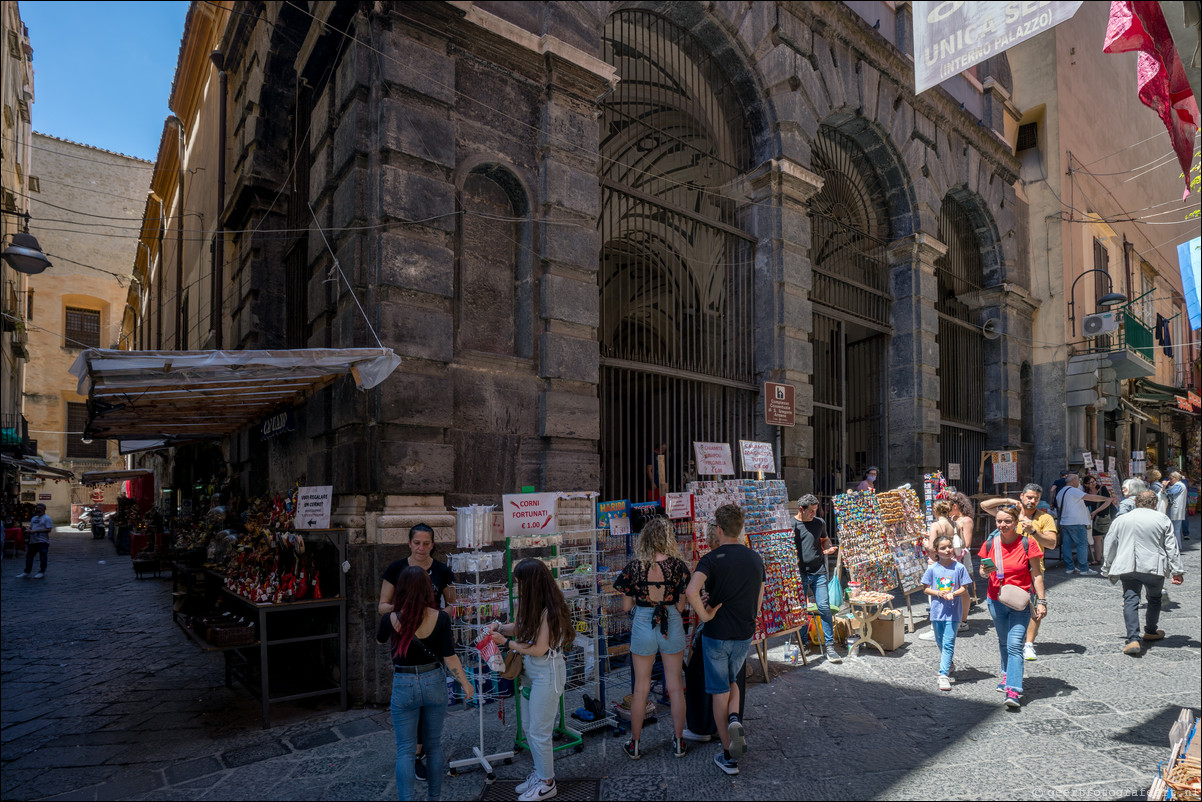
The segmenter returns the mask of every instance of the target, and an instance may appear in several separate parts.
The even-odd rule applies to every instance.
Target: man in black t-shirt
[[[814,495],[808,494],[800,497],[798,511],[793,524],[795,544],[798,556],[799,571],[806,590],[807,597],[816,604],[822,624],[827,661],[834,663],[843,662],[834,647],[832,618],[827,587],[828,579],[826,557],[836,552],[837,544],[828,539],[825,520],[817,516],[818,500]]]
[[[715,764],[727,774],[739,774],[738,761],[746,751],[745,729],[738,716],[739,694],[736,678],[748,654],[762,603],[765,571],[761,557],[741,542],[744,514],[737,506],[728,503],[715,510],[715,521],[719,528],[719,545],[699,561],[687,590],[687,597],[698,617],[704,623],[703,640],[706,692],[712,695],[714,714],[723,750],[715,755]],[[703,586],[708,594],[708,604],[702,602],[701,593]]]

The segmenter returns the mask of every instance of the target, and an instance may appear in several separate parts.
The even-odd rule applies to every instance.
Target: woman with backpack
[[[1047,600],[1040,560],[1043,550],[1033,536],[1035,529],[1032,523],[1023,520],[1020,532],[1018,505],[1006,505],[995,511],[996,528],[982,545],[979,552],[981,576],[988,579],[988,608],[997,631],[1001,661],[1001,680],[996,689],[1005,695],[1004,704],[1009,709],[1018,709],[1023,688],[1024,644],[1029,623],[1041,621],[1046,615]],[[1032,590],[1036,598],[1032,600]]]

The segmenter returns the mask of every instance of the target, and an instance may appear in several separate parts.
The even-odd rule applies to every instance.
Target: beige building
[[[31,233],[35,234],[54,267],[29,279],[26,309],[30,363],[24,387],[24,414],[46,464],[73,471],[78,476],[85,471],[124,466],[116,442],[82,440],[81,435],[86,418],[86,399],[78,394],[76,379],[67,372],[84,347],[118,348],[132,261],[153,166],[149,162],[35,132],[32,143],[38,157],[30,191]],[[44,480],[37,491],[55,521],[67,522],[71,505],[90,502],[90,491],[76,484]],[[105,502],[115,502],[117,486],[109,487]]]
[[[1101,53],[1108,17],[1108,3],[1085,3],[1072,20],[1009,51],[1015,89],[1013,100],[1021,113],[1016,149],[1030,213],[1025,233],[1030,256],[1031,292],[1041,303],[1035,315],[1033,374],[1025,378],[1033,389],[1037,476],[1049,483],[1065,465],[1082,465],[1084,452],[1115,458],[1124,477],[1133,451],[1146,451],[1150,465],[1178,464],[1187,447],[1185,437],[1197,421],[1171,409],[1165,400],[1198,380],[1190,374],[1198,352],[1187,323],[1176,246],[1197,234],[1197,220],[1186,220],[1187,210],[1199,208],[1197,194],[1182,202],[1184,182],[1164,124],[1136,96],[1136,54]],[[1127,300],[1107,305],[1097,301],[1113,291]],[[1158,321],[1166,321],[1160,338],[1155,335]]]

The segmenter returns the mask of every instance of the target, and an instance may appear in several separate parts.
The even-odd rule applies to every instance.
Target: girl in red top
[[[1040,561],[1043,551],[1033,536],[1034,530],[1030,523],[1024,521],[1020,532],[1018,507],[1012,505],[999,508],[995,513],[997,529],[986,539],[979,552],[979,558],[991,561],[980,566],[981,576],[988,578],[988,607],[997,631],[1001,661],[1002,677],[997,689],[1006,695],[1004,703],[1007,708],[1018,709],[1022,688],[1023,666],[1023,645],[1028,625],[1033,616],[1037,622],[1045,618],[1047,607],[1046,594]],[[1007,599],[1021,608],[1016,609],[1003,602],[1001,592],[1002,586],[1013,586],[1018,592],[1008,590]],[[1033,605],[1029,602],[1032,589],[1037,597]]]

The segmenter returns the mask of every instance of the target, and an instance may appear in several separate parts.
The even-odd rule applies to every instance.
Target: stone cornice
[[[754,203],[776,195],[799,204],[804,204],[821,190],[825,179],[790,159],[782,157],[764,162],[754,169],[743,178],[750,190],[744,195]]]
[[[1027,290],[1012,282],[1005,282],[962,296],[961,300],[973,308],[981,308],[991,306],[1006,307],[1030,319],[1038,308],[1040,304]]]
[[[953,130],[966,139],[1007,184],[1013,184],[1018,178],[1020,163],[1005,144],[974,116],[960,108],[960,104],[944,89],[936,87],[916,96],[912,81],[907,82],[905,77],[913,75],[913,62],[843,3],[793,2],[784,4],[784,10],[814,29],[815,35],[841,42],[898,87],[900,96],[918,111],[934,120],[938,126]]]
[[[886,248],[890,264],[896,264],[912,261],[917,262],[923,268],[933,273],[935,261],[946,254],[948,246],[930,235],[922,232],[918,232],[890,243]]]

